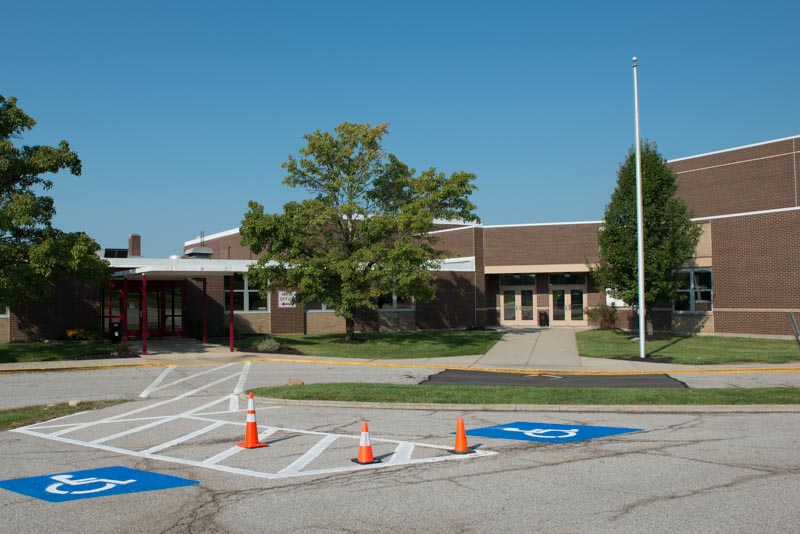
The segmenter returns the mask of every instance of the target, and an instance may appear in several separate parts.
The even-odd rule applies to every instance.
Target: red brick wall
[[[597,231],[600,224],[574,224],[502,227],[489,227],[484,229],[484,253],[487,266],[584,263],[587,259],[595,262],[598,257]]]
[[[257,259],[259,256],[252,253],[248,248],[241,245],[241,237],[238,232],[234,234],[213,239],[206,239],[203,245],[210,248],[214,251],[211,257],[213,259]],[[189,246],[185,246],[184,250],[201,246],[198,244],[194,244]]]
[[[454,329],[463,328],[475,325],[474,288],[474,273],[456,272],[439,272],[437,276],[436,284],[437,288],[437,299],[430,303],[416,305],[416,323],[418,329]]]
[[[64,279],[51,282],[54,292],[52,297],[39,301],[27,301],[11,307],[10,341],[25,341],[49,338],[56,339],[64,339],[67,329],[84,329],[100,333],[101,321],[101,291],[99,285],[88,283],[73,279]]]
[[[273,334],[290,333],[297,333],[301,334],[305,333],[305,313],[303,304],[298,303],[295,308],[278,308],[278,293],[277,291],[270,294],[271,326],[271,331]]]
[[[800,139],[783,141],[673,162],[669,164],[677,172],[679,181],[678,196],[686,202],[694,217],[711,216],[796,206],[796,185],[795,180],[796,150],[800,148]]]
[[[776,213],[719,219],[711,221],[713,248],[714,327],[716,332],[761,333],[788,335],[792,333],[786,309],[800,310],[800,210]]]

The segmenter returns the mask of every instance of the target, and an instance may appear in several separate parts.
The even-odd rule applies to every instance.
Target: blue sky
[[[2,10],[4,52],[0,70],[0,94],[18,97],[20,106],[39,123],[22,141],[26,144],[55,144],[66,138],[84,162],[81,178],[62,173],[55,178],[56,225],[65,230],[85,230],[105,247],[126,247],[129,233],[141,233],[144,255],[157,258],[180,252],[184,241],[238,226],[251,198],[273,211],[304,194],[283,185],[281,163],[303,146],[303,133],[332,129],[343,121],[392,124],[384,147],[418,170],[432,166],[448,173],[461,170],[477,173],[477,211],[485,224],[599,220],[615,184],[617,169],[634,140],[631,56],[638,55],[642,136],[656,141],[663,155],[670,159],[800,134],[799,75],[796,58],[800,2],[633,2],[449,1],[121,2],[9,2]]]

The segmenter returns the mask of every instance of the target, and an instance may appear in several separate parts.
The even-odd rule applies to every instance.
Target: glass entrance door
[[[582,287],[562,287],[551,289],[551,319],[553,323],[565,325],[581,325],[586,324],[584,308],[584,297],[585,289]]]
[[[501,302],[502,306],[500,322],[503,325],[536,325],[535,302],[535,288],[518,287],[511,289],[503,289],[501,293]]]

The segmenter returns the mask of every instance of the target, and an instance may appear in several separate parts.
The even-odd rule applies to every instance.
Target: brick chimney
[[[141,236],[138,234],[132,234],[129,236],[128,247],[128,257],[141,257]]]

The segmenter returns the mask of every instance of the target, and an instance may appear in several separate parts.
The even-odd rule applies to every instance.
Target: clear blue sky
[[[283,185],[281,163],[303,145],[302,135],[318,129],[330,130],[341,122],[392,122],[384,147],[418,170],[432,165],[445,172],[464,170],[478,174],[477,211],[485,224],[599,220],[615,184],[617,168],[634,140],[631,55],[638,55],[642,136],[658,142],[662,155],[670,159],[800,134],[800,73],[797,42],[800,2],[665,2],[415,1],[111,2],[7,1],[2,10],[4,55],[0,64],[0,94],[18,97],[20,106],[39,123],[23,140],[24,144],[55,144],[66,138],[84,162],[81,178],[62,173],[55,178],[56,225],[65,230],[85,230],[104,247],[126,247],[128,233],[142,234],[144,256],[161,257],[180,252],[184,241],[238,226],[251,198],[273,211],[304,194]]]

